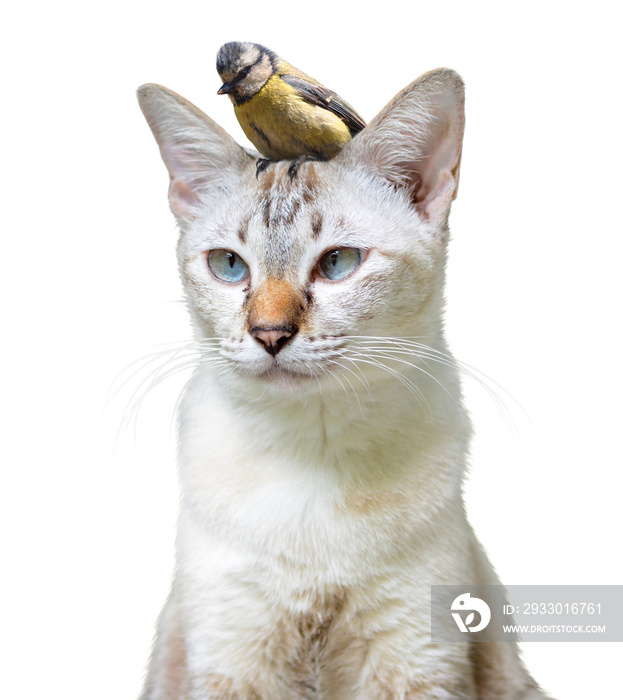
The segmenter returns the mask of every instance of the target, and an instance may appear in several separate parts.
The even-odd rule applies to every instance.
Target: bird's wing
[[[281,79],[296,89],[299,94],[308,102],[322,107],[336,114],[347,126],[353,135],[362,130],[367,125],[362,118],[352,107],[337,94],[322,85],[310,82],[301,77],[287,73],[280,75]]]

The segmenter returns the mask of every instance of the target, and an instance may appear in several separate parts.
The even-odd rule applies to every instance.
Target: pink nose
[[[250,329],[251,336],[271,355],[275,356],[291,339],[298,331],[298,327],[294,325],[286,327],[275,327],[271,328],[259,327],[254,327]]]

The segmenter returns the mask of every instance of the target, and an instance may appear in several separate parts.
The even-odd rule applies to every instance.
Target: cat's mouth
[[[269,381],[278,381],[285,378],[301,381],[313,379],[316,375],[308,371],[300,371],[294,368],[275,363],[272,367],[267,368],[255,374],[256,377]]]
[[[302,347],[286,347],[274,354],[267,352],[259,352],[255,344],[246,348],[239,342],[225,345],[222,349],[224,357],[231,362],[237,374],[278,390],[295,388],[304,389],[311,383],[315,386],[320,386],[323,378],[328,374],[333,374],[332,369],[340,352],[334,339],[325,338],[318,340],[312,339],[311,343]]]
[[[255,379],[266,385],[280,394],[300,391],[305,389],[310,382],[316,376],[308,372],[304,372],[281,365],[275,364],[275,365],[254,374]]]

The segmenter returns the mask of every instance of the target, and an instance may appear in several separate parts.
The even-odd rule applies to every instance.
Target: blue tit
[[[273,160],[296,159],[303,156],[325,159],[332,157],[366,125],[360,115],[338,95],[280,58],[272,51],[259,44],[244,42],[229,42],[222,46],[217,55],[217,71],[224,82],[217,94],[227,94],[233,103],[236,116],[246,136],[264,157]]]

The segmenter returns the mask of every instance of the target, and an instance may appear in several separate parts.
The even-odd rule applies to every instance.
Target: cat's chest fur
[[[413,409],[406,388],[387,390],[383,412],[378,405],[385,392],[379,389],[375,402],[362,399],[355,409],[346,394],[309,397],[305,406],[264,396],[259,405],[232,400],[216,391],[206,392],[202,380],[190,385],[181,409],[180,474],[184,496],[178,534],[178,573],[185,582],[179,597],[202,614],[186,623],[196,634],[197,667],[207,658],[216,659],[228,678],[244,667],[266,698],[359,698],[363,692],[359,675],[375,634],[394,634],[400,620],[409,620],[400,634],[413,655],[421,645],[427,617],[428,581],[442,573],[444,558],[452,551],[457,565],[469,575],[468,542],[460,530],[462,516],[459,479],[468,431],[456,406],[449,400],[436,407],[455,428],[443,433],[432,417],[434,406]],[[256,655],[225,640],[242,637],[261,651]],[[205,628],[221,627],[216,646],[205,640]],[[245,614],[228,616],[232,604]],[[403,599],[406,589],[418,603]]]
[[[440,431],[426,410],[401,405],[409,391],[394,387],[385,399],[392,404],[383,407],[362,397],[359,402],[347,395],[312,396],[303,407],[284,398],[264,397],[259,404],[240,402],[215,391],[215,384],[207,393],[203,378],[193,380],[182,405],[180,421],[180,475],[188,509],[192,510],[194,526],[226,542],[275,571],[288,561],[288,586],[298,577],[297,588],[306,589],[319,585],[356,584],[382,565],[400,561],[419,535],[442,512],[445,516],[459,489],[469,425],[449,400],[438,407],[454,430]]]

